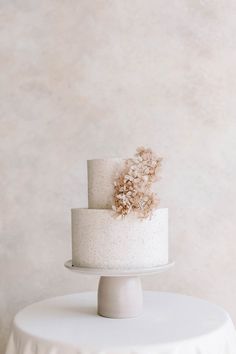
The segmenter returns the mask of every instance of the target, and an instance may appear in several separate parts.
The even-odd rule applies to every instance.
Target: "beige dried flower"
[[[152,151],[151,149],[146,149],[143,147],[139,147],[133,159],[127,159],[123,170],[114,183],[114,204],[112,208],[117,216],[121,217],[127,215],[131,212],[135,212],[139,218],[146,218],[151,217],[153,210],[157,209],[158,200],[155,194],[151,190],[152,183],[156,181],[158,173],[160,169],[162,159],[157,157]]]

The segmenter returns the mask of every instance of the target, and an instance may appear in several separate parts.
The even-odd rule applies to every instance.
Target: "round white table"
[[[142,315],[136,318],[122,319],[113,319],[101,317],[96,314],[96,293],[91,292],[76,294],[58,297],[36,303],[21,310],[15,317],[11,334],[9,340],[6,354],[145,354],[236,354],[236,333],[229,315],[219,307],[203,300],[178,294],[155,292],[144,292],[144,311]]]

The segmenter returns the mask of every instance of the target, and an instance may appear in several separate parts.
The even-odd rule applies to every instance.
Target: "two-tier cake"
[[[99,159],[87,161],[88,183],[88,209],[82,208],[72,209],[72,265],[80,267],[116,269],[145,268],[163,265],[168,263],[168,208],[157,208],[157,201],[151,190],[151,184],[155,181],[160,164],[160,160],[148,149],[140,148],[133,159]]]

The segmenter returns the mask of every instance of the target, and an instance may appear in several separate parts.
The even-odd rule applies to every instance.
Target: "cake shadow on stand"
[[[116,318],[124,318],[135,317],[141,314],[143,305],[142,289],[140,275],[156,273],[164,271],[174,264],[168,260],[168,208],[156,208],[157,204],[156,196],[150,189],[159,169],[161,159],[157,158],[150,149],[140,148],[133,159],[105,159],[89,160],[87,164],[88,174],[88,208],[75,208],[71,210],[72,234],[72,260],[65,263],[66,268],[83,274],[100,275],[98,290],[98,314],[105,317]]]

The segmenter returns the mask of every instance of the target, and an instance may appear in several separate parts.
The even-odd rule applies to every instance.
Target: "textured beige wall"
[[[151,276],[143,279],[144,288],[174,291],[199,296],[224,306],[236,322],[236,264],[235,219],[236,201],[236,114],[235,99],[236,77],[235,73],[236,51],[236,6],[234,1],[208,1],[186,0],[172,1],[150,0],[70,0],[39,1],[27,0],[2,0],[0,4],[0,150],[1,182],[0,194],[1,227],[0,270],[0,312],[1,354],[3,353],[10,324],[15,313],[25,305],[50,296],[96,288],[97,279],[72,274],[64,269],[63,262],[70,258],[70,208],[86,206],[86,159],[116,156],[130,156],[138,145],[144,144],[151,147],[166,159],[158,191],[163,205],[170,207],[170,226],[172,255],[176,262],[175,268],[160,276]]]

